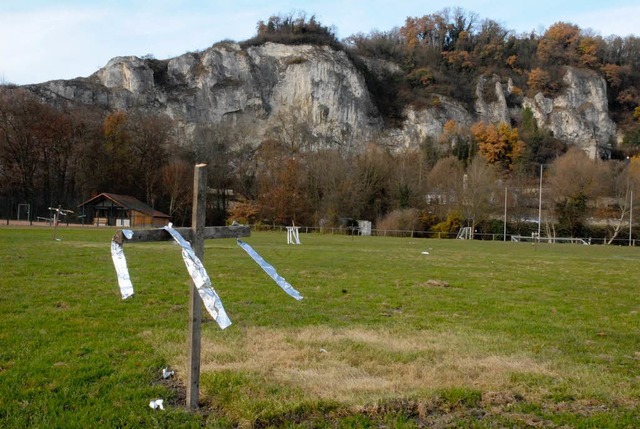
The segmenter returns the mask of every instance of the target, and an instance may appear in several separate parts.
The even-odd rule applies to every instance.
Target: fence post
[[[201,324],[202,302],[194,282],[192,280],[190,289],[189,312],[189,354],[188,359],[189,363],[186,398],[186,404],[188,409],[195,409],[198,405],[200,373],[201,339]],[[192,247],[196,256],[202,261],[204,251],[204,230],[206,218],[206,193],[207,187],[206,164],[197,164],[194,170],[193,202],[192,213]]]

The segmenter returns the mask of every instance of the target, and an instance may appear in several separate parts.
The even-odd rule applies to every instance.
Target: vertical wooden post
[[[200,375],[201,341],[201,324],[202,302],[195,285],[191,281],[189,308],[189,341],[188,364],[188,374],[186,398],[186,404],[189,409],[194,409],[198,407]],[[206,197],[207,183],[206,164],[197,164],[194,169],[193,199],[192,214],[192,247],[196,256],[202,261],[204,252],[204,235],[206,216]]]

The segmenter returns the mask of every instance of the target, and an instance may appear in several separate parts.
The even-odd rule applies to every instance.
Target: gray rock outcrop
[[[568,68],[563,78],[563,82],[566,88],[560,95],[554,98],[548,98],[539,92],[532,98],[524,98],[523,107],[531,109],[539,127],[550,130],[556,138],[563,140],[584,150],[593,158],[598,156],[605,157],[611,150],[611,143],[616,139],[616,126],[609,116],[607,100],[606,81],[594,71],[572,68]]]
[[[429,138],[436,142],[443,131],[445,124],[452,120],[463,126],[469,126],[473,124],[474,120],[474,116],[459,102],[443,96],[439,96],[434,99],[434,106],[420,109],[416,109],[409,107],[404,110],[404,115],[405,119],[401,128],[388,130],[385,134],[385,138],[390,146],[396,148],[410,148],[415,147]]]
[[[256,143],[292,114],[310,124],[313,133],[328,142],[338,140],[340,144],[356,145],[380,131],[383,122],[370,96],[364,79],[345,54],[330,48],[306,45],[296,46],[269,43],[245,49],[234,43],[221,43],[201,53],[189,53],[164,61],[131,57],[116,57],[89,78],[66,81],[53,81],[28,87],[47,101],[73,100],[98,105],[106,109],[124,109],[136,108],[165,113],[175,120],[188,137],[196,125],[208,125],[226,122],[234,124],[250,124]]]
[[[289,126],[304,125],[315,140],[327,145],[338,144],[356,151],[373,138],[381,140],[392,147],[416,147],[428,137],[437,140],[447,122],[453,120],[462,126],[470,126],[476,121],[513,123],[524,107],[531,109],[540,127],[549,130],[558,138],[580,147],[594,157],[608,150],[616,135],[616,127],[608,114],[605,80],[595,72],[569,67],[564,77],[565,90],[554,99],[539,94],[516,104],[508,100],[514,89],[510,80],[505,84],[498,76],[482,77],[476,82],[474,112],[470,111],[464,104],[448,97],[435,95],[428,107],[417,109],[408,106],[404,111],[405,120],[399,128],[384,128],[382,118],[368,90],[364,77],[344,52],[325,47],[306,45],[294,46],[269,43],[244,49],[232,42],[222,42],[202,52],[189,53],[167,60],[131,57],[116,57],[90,77],[64,81],[52,81],[26,87],[51,103],[73,100],[111,110],[136,108],[166,114],[175,120],[186,139],[192,138],[195,128],[223,123],[246,128],[248,138],[255,144]],[[396,65],[370,60],[366,63],[373,74],[400,72]]]

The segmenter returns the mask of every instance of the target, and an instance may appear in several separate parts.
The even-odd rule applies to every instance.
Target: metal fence
[[[438,239],[456,239],[458,233],[452,233],[417,230],[393,230],[377,229],[371,228],[371,236],[386,237],[421,238]],[[539,240],[529,238],[528,242],[550,243],[550,244],[573,243],[607,245],[609,238],[579,237],[556,237],[554,238],[544,237]],[[357,236],[361,235],[358,228],[348,227],[320,227],[298,226],[300,234],[313,234],[352,235]],[[515,234],[489,233],[479,233],[477,232],[473,234],[473,240],[490,241],[524,241],[516,239],[522,236]],[[279,225],[254,224],[256,225],[250,225],[253,231],[273,231],[286,233],[287,226]],[[620,238],[612,241],[611,245],[626,246],[636,246],[636,239]],[[512,240],[513,236],[516,240]]]
[[[568,243],[587,243],[593,245],[607,245],[609,240],[607,237],[542,237],[538,240],[534,237],[527,237],[523,240],[523,236],[516,234],[490,233],[481,233],[477,232],[472,234],[474,240],[491,241],[516,241],[534,243],[549,243],[553,244]],[[438,232],[421,230],[392,230],[372,228],[370,235],[380,237],[393,237],[439,239],[456,239],[457,233]],[[299,234],[323,234],[338,235],[361,236],[360,228],[343,226],[333,227],[298,226]],[[52,226],[52,219],[44,218],[31,219],[28,223],[24,220],[17,220],[15,216],[1,217],[0,225],[29,225]],[[281,225],[254,224],[250,226],[253,231],[271,231],[287,233],[287,226]],[[636,246],[636,239],[623,238],[614,239],[610,245],[625,246]],[[60,221],[60,225],[96,227],[64,219]],[[13,206],[13,211],[17,211],[17,206]]]

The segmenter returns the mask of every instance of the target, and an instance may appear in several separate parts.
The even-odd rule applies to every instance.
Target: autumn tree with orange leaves
[[[492,124],[487,124],[482,122],[478,122],[472,126],[471,131],[476,142],[480,153],[488,163],[500,166],[505,169],[512,169],[514,162],[523,155],[525,148],[525,143],[519,137],[518,128],[512,128],[505,123],[502,123],[497,126]]]
[[[579,56],[580,36],[580,29],[577,25],[561,22],[557,22],[548,28],[539,42],[537,53],[537,57],[544,63],[553,65],[562,64],[566,64],[573,65],[578,63]]]

